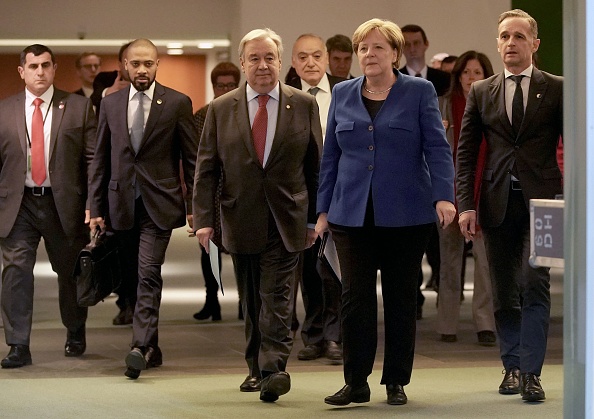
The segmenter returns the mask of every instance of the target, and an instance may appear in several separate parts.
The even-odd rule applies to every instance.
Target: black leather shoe
[[[518,368],[511,368],[503,371],[505,377],[499,387],[499,393],[507,395],[510,394],[520,394],[520,372]]]
[[[78,332],[74,333],[68,332],[67,335],[67,340],[66,340],[64,353],[66,357],[78,357],[83,355],[86,349],[86,334],[85,329],[83,326]]]
[[[321,345],[311,344],[310,344],[298,352],[298,359],[301,360],[314,360],[322,356],[322,349]]]
[[[241,392],[256,392],[261,390],[261,378],[259,377],[253,377],[248,375],[246,378],[239,387]]]
[[[391,384],[386,386],[387,398],[387,403],[391,405],[403,405],[407,403],[407,397],[405,393],[402,385],[393,385]]]
[[[338,364],[342,363],[342,351],[340,346],[337,342],[331,341],[327,341],[326,346],[326,350],[325,354],[326,358],[330,360],[333,364]]]
[[[124,375],[132,379],[137,379],[139,376],[141,371],[147,369],[147,363],[142,349],[138,347],[134,347],[128,354],[125,360],[127,369]]]
[[[11,348],[8,354],[0,363],[2,368],[17,368],[32,364],[32,360],[30,351],[29,346],[25,345],[11,345],[10,344]]]
[[[149,368],[153,368],[161,366],[163,362],[162,353],[159,347],[153,347],[151,346],[146,349],[144,357],[145,357],[146,365],[147,369]]]
[[[129,306],[125,308],[120,310],[120,311],[112,321],[113,325],[121,326],[122,325],[131,325],[133,321],[133,307]]]
[[[268,376],[261,381],[260,400],[267,402],[274,402],[278,400],[279,396],[286,394],[290,390],[291,384],[290,377],[288,373],[283,371],[275,373]]]
[[[353,403],[364,403],[370,401],[370,389],[367,383],[366,383],[355,388],[349,385],[345,385],[343,388],[333,395],[329,396],[324,399],[325,403],[332,405],[340,406],[344,406]]]
[[[478,340],[478,344],[484,346],[488,346],[490,347],[495,346],[496,342],[496,336],[494,332],[489,330],[485,330],[483,331],[479,331],[477,334]]]
[[[520,379],[522,400],[530,402],[534,402],[541,401],[545,400],[545,393],[540,383],[539,377],[534,374],[530,373],[522,373]]]

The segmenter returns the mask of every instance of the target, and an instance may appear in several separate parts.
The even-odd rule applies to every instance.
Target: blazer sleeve
[[[341,151],[336,138],[336,119],[335,115],[337,98],[339,94],[335,88],[332,96],[327,121],[327,125],[320,169],[320,176],[316,210],[317,214],[324,213],[328,213],[338,173],[338,164],[341,155]]]
[[[315,224],[317,219],[316,206],[319,181],[319,177],[320,159],[322,151],[322,133],[318,105],[313,95],[311,98],[309,115],[310,123],[310,129],[309,142],[304,163],[304,171],[308,192],[309,201],[307,222],[311,224]]]
[[[100,217],[106,218],[108,214],[109,210],[107,202],[107,193],[109,177],[111,172],[110,153],[111,155],[111,131],[107,119],[105,110],[99,113],[99,120],[94,154],[90,163],[89,182],[89,205],[91,218]]]
[[[91,166],[95,152],[97,133],[97,120],[90,100],[87,100],[84,112],[84,158],[86,178],[88,183],[91,175]],[[90,209],[91,200],[88,191],[88,184],[87,186],[87,192],[86,209]]]
[[[463,118],[457,152],[456,161],[456,188],[458,208],[460,213],[465,211],[476,210],[475,203],[474,191],[476,167],[480,145],[483,137],[482,128],[482,120],[479,107],[476,88],[476,84],[473,84],[469,93]]]
[[[194,181],[199,136],[194,117],[192,113],[192,106],[190,98],[184,95],[181,101],[178,111],[179,112],[176,125],[176,135],[179,141],[181,152],[181,158],[183,170],[184,181],[186,188],[186,214],[190,215],[193,214],[192,208]]]

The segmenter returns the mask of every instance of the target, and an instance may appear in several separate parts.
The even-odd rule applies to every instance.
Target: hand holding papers
[[[335,244],[330,233],[326,231],[323,236],[318,256],[321,261],[326,265],[338,281],[341,281],[341,273],[336,249]]]
[[[224,291],[222,281],[220,274],[220,266],[219,253],[217,245],[210,239],[208,243],[209,247],[209,253],[211,268],[217,282],[221,291],[221,294],[224,295]]]

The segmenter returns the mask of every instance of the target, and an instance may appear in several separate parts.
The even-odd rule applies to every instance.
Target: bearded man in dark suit
[[[189,197],[191,197],[198,140],[192,113],[191,100],[185,95],[163,86],[155,81],[159,61],[156,47],[148,39],[136,39],[127,49],[125,63],[132,85],[104,98],[100,114],[96,149],[90,176],[91,228],[110,226],[123,243],[127,263],[127,275],[138,277],[137,299],[133,319],[132,349],[126,358],[126,377],[137,379],[143,369],[162,365],[162,354],[158,344],[158,324],[162,285],[161,267],[173,228],[182,227],[188,222],[192,225],[191,199],[184,201],[180,176],[180,157],[182,162],[185,182]]]
[[[562,177],[556,158],[557,143],[562,132],[563,104],[563,79],[539,70],[532,65],[532,57],[540,45],[536,20],[522,10],[517,9],[500,14],[497,43],[505,71],[472,84],[463,118],[457,156],[457,200],[460,213],[459,224],[463,235],[471,241],[474,235],[477,216],[483,231],[493,288],[495,318],[505,376],[499,388],[501,394],[521,394],[523,400],[531,402],[545,400],[545,395],[539,379],[545,356],[550,315],[549,269],[530,267],[530,229],[529,200],[537,198],[551,199],[562,192]],[[474,205],[474,179],[479,147],[483,137],[487,143],[487,154],[482,179],[478,208]]]
[[[8,356],[1,361],[2,368],[17,368],[33,363],[29,347],[32,321],[34,282],[33,272],[38,244],[43,237],[52,269],[58,274],[59,300],[62,323],[67,329],[65,356],[81,356],[86,350],[85,324],[88,310],[78,306],[73,272],[78,253],[89,241],[87,205],[87,173],[95,146],[96,122],[90,99],[53,88],[53,82],[57,66],[53,52],[45,46],[36,44],[24,49],[20,57],[19,73],[26,86],[25,91],[0,102],[0,237],[0,246],[3,252],[2,293],[2,313],[6,342],[11,348]]]

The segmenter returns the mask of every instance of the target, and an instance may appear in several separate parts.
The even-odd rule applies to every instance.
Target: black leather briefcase
[[[74,276],[77,283],[77,301],[79,306],[87,307],[92,306],[103,300],[115,290],[120,285],[122,276],[121,258],[120,257],[121,252],[117,237],[110,233],[102,232],[97,231],[92,234],[91,242],[80,251],[78,257],[74,272]]]

